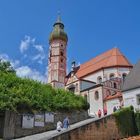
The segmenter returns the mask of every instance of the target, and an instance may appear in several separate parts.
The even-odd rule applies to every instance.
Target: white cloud
[[[10,62],[12,66],[16,71],[17,76],[22,77],[27,77],[31,79],[36,80],[47,83],[47,73],[46,66],[45,67],[44,64],[46,65],[45,61],[47,54],[46,56],[43,46],[44,45],[36,44],[36,39],[29,36],[25,36],[23,40],[22,39],[19,47],[21,54],[21,56],[20,61],[15,59],[11,59],[7,54],[0,54],[0,59],[2,59],[4,61],[8,61]],[[43,65],[41,66],[41,69],[44,65],[44,70],[43,70],[42,68],[41,71],[42,72],[39,72],[40,66],[36,65],[36,63]],[[45,72],[42,71],[44,71],[45,70]]]
[[[41,54],[38,54],[31,59],[33,60],[37,60],[41,58],[42,57]]]
[[[39,81],[47,83],[46,82],[46,76],[41,74],[41,73],[34,69],[29,68],[31,67],[26,66],[22,66],[16,69],[16,74],[20,77],[24,77]]]
[[[46,56],[43,46],[44,45],[36,44],[36,39],[29,36],[25,36],[24,40],[21,40],[20,48],[20,52],[23,54],[24,52],[23,58],[27,58],[26,59],[28,58],[32,60],[33,61],[35,61],[40,64],[43,64],[43,60],[45,59],[47,55]],[[32,53],[31,51],[29,56],[29,52],[27,52],[29,48],[32,48]]]
[[[10,59],[8,55],[6,54],[0,54],[0,59],[2,59],[4,61],[9,61],[10,62],[12,67],[15,68],[18,66],[19,66],[20,62],[19,60],[14,60]]]
[[[41,64],[42,64],[44,59],[45,59],[45,54],[42,54],[40,53],[38,54],[31,59],[34,61],[38,60],[36,61]]]
[[[44,50],[42,45],[34,45],[34,46],[38,51],[42,53],[43,52],[44,54]]]
[[[34,44],[35,40],[35,38],[31,38],[31,37],[26,35],[24,39],[25,40],[21,40],[20,48],[20,52],[23,53],[28,50],[29,47]]]
[[[40,72],[35,69],[33,69],[28,66],[21,66],[20,67],[21,63],[19,60],[15,60],[11,59],[10,58],[7,54],[0,54],[0,59],[2,59],[4,61],[8,61],[12,64],[11,65],[16,71],[17,76],[21,77],[25,77],[35,80],[40,81],[46,83],[47,83],[47,78],[46,74],[47,76],[47,70],[44,75],[40,73]],[[42,64],[42,59],[45,57],[40,55],[41,54],[38,54],[35,59],[38,60],[38,63]]]
[[[11,64],[13,68],[17,68],[20,64],[20,61],[18,60],[11,60]]]

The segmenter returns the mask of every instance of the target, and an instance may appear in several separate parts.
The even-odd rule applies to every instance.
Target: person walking
[[[99,108],[98,113],[98,117],[100,118],[102,114],[101,110]]]
[[[104,111],[104,116],[107,115],[107,108],[105,107],[103,111]]]
[[[70,126],[69,119],[70,118],[66,117],[63,122],[63,128],[69,129],[67,128]]]
[[[59,133],[62,129],[62,123],[63,122],[59,121],[57,123],[57,130]]]

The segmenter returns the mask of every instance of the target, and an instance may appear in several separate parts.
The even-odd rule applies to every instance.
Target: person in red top
[[[104,116],[107,115],[107,108],[105,106],[104,111]]]
[[[98,111],[98,117],[100,118],[102,113],[101,112],[100,108]]]

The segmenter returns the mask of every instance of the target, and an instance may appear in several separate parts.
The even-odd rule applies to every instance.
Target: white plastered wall
[[[90,90],[89,91],[87,94],[87,99],[90,105],[89,111],[89,115],[95,115],[96,114],[97,116],[99,108],[102,112],[102,116],[103,114],[103,100],[102,91],[102,87],[97,87],[97,88]],[[99,95],[99,99],[97,101],[95,98],[95,91],[98,91]]]
[[[115,77],[119,76],[117,75],[118,71],[117,73],[117,68],[107,68],[105,69],[104,70],[104,75],[106,78],[106,80],[109,80],[110,78],[110,74],[114,74]]]
[[[121,75],[121,77],[123,73],[129,74],[129,73],[131,69],[132,68],[118,68],[118,70]]]
[[[94,73],[84,77],[83,79],[92,81],[97,83],[98,81],[97,80],[99,76],[102,77],[103,81],[109,80],[110,78],[110,74],[114,73],[113,74],[116,76],[114,77],[118,77],[122,76],[123,72],[124,73],[128,74],[130,72],[130,68],[125,68],[121,67],[123,68],[111,67],[113,68],[105,68],[104,70],[100,70],[100,71]]]
[[[140,88],[136,88],[138,89],[128,90],[130,91],[124,91],[123,93],[124,107],[127,107],[132,105],[134,108],[135,109],[140,109],[140,105],[137,104],[137,97],[136,99],[137,95],[140,95]]]
[[[97,79],[100,75],[101,76],[103,80],[103,70],[101,70],[97,72],[84,77],[83,79],[95,82],[97,83]]]
[[[112,114],[113,112],[113,108],[116,107],[116,108],[120,106],[120,102],[118,98],[114,98],[116,99],[107,100],[106,103],[107,110],[107,114]]]

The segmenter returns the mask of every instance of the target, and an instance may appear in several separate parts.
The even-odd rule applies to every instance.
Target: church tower
[[[60,15],[58,15],[57,20],[54,24],[53,26],[53,30],[50,35],[49,40],[49,51],[48,68],[48,83],[50,83],[53,87],[60,88],[64,88],[65,84],[66,70],[66,61],[67,57],[66,55],[67,43],[68,39],[67,35],[64,30],[64,25],[61,20]]]

